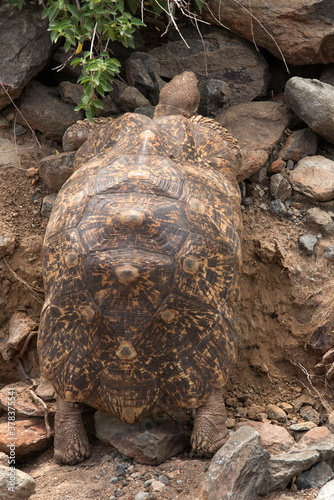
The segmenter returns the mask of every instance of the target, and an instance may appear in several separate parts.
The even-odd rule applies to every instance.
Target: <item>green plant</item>
[[[43,5],[42,18],[48,17],[52,41],[55,42],[63,36],[65,52],[72,48],[72,53],[69,58],[73,66],[81,65],[81,74],[77,82],[84,86],[85,92],[76,110],[84,109],[87,118],[91,121],[103,107],[102,102],[98,99],[96,94],[103,96],[112,89],[112,81],[116,73],[120,72],[120,62],[115,58],[111,57],[108,48],[110,42],[117,41],[121,43],[126,47],[134,47],[133,35],[137,26],[144,26],[144,22],[125,11],[124,0],[37,0],[39,4]],[[10,5],[17,5],[21,10],[25,0],[8,0]],[[81,52],[85,44],[89,46],[89,50]]]

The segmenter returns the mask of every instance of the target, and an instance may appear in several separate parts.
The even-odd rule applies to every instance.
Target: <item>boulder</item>
[[[283,54],[287,62],[294,65],[301,65],[321,63],[326,64],[334,62],[334,12],[332,0],[283,0],[272,2],[265,0],[240,0],[236,2],[232,0],[224,0],[223,4],[218,0],[209,0],[202,10],[202,17],[214,24],[222,24],[238,35],[268,50],[277,57],[281,59]]]
[[[147,419],[137,424],[130,425],[122,422],[116,417],[112,416],[98,410],[94,415],[96,437],[101,441],[107,444],[111,444],[121,452],[129,457],[133,458],[139,463],[155,465],[161,464],[162,462],[182,451],[189,442],[187,437],[181,427],[172,422],[165,422],[159,425],[152,419]]]
[[[218,29],[213,27],[207,28],[201,27],[203,41],[195,28],[188,28],[182,29],[182,33],[189,47],[184,42],[179,36],[175,41],[171,41],[163,46],[155,48],[144,55],[134,53],[127,62],[127,73],[129,82],[141,82],[139,89],[145,88],[147,92],[154,92],[159,85],[157,78],[169,80],[181,71],[194,71],[200,83],[208,80],[208,73],[211,79],[223,80],[230,87],[232,98],[232,103],[236,104],[249,101],[260,95],[265,95],[269,81],[268,66],[263,56],[248,42],[239,38],[226,30]],[[136,75],[138,58],[146,68],[146,78],[139,79]]]
[[[30,496],[34,494],[36,489],[36,484],[33,478],[27,474],[15,468],[11,469],[11,468],[0,465],[0,499],[7,500],[27,500]]]
[[[232,435],[221,449],[214,455],[206,475],[203,481],[199,487],[197,498],[201,500],[215,500],[218,498],[226,500],[255,500],[258,491],[266,473],[270,454],[261,447],[261,439],[259,433],[249,426],[243,426]]]
[[[49,447],[52,442],[52,437],[47,436],[44,420],[39,418],[33,418],[25,420],[15,420],[15,426],[8,428],[8,422],[0,423],[0,451],[8,453],[12,442],[14,443],[15,453],[16,459],[21,459],[33,453],[39,452]]]
[[[285,98],[287,103],[301,120],[302,119],[314,132],[320,135],[328,141],[334,143],[334,86],[322,82],[316,79],[309,79],[298,77],[293,77],[286,82],[285,91]],[[333,36],[333,45],[334,43],[334,34]]]
[[[240,182],[255,173],[266,164],[271,153],[280,141],[285,130],[292,121],[293,115],[286,105],[281,103],[269,101],[264,102],[252,102],[240,104],[232,107],[217,114],[215,119],[233,135],[238,140],[242,155],[242,167],[238,174],[238,181]]]
[[[82,117],[82,112],[75,112],[73,106],[63,101],[59,92],[56,88],[48,87],[37,81],[32,81],[25,92],[19,107],[20,112],[23,116],[17,114],[17,122],[26,125],[25,119],[28,121],[31,127],[43,133],[52,139],[61,140],[66,129]]]
[[[2,52],[0,60],[0,80],[12,99],[18,98],[22,90],[35,75],[44,67],[48,60],[51,53],[52,43],[51,44],[50,34],[47,30],[48,26],[48,19],[41,19],[42,7],[36,2],[25,2],[21,11],[15,6],[9,6],[7,1],[0,3],[0,45],[2,48]],[[4,89],[0,85],[0,110],[10,103],[10,99]]]
[[[62,186],[68,178],[72,175],[73,171],[73,167],[75,152],[73,151],[71,152],[66,152],[45,157],[41,160],[39,170],[39,174],[43,181],[52,192],[58,192]]]
[[[303,158],[297,163],[296,167],[290,174],[289,180],[294,190],[316,201],[329,201],[334,199],[334,161],[328,159],[320,155],[315,156],[308,156]]]
[[[311,155],[315,155],[317,150],[317,136],[311,129],[307,128],[302,129],[298,130],[291,133],[282,149],[279,152],[278,157],[285,161],[291,160],[297,162],[305,156]]]
[[[246,422],[241,422],[237,424],[236,429],[246,425],[250,426],[256,430],[260,434],[262,443],[262,447],[264,448],[272,454],[277,454],[282,452],[287,451],[293,446],[295,442],[287,430],[283,427],[278,425],[249,420]]]

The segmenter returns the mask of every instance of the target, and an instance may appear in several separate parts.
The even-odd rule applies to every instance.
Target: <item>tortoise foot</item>
[[[90,450],[89,442],[83,424],[81,415],[82,409],[79,405],[65,401],[58,397],[57,402],[57,409],[55,419],[55,446],[54,457],[56,462],[71,465],[73,465],[83,461],[89,456]]]
[[[226,418],[227,416],[223,398],[220,391],[216,391],[210,395],[206,404],[198,409],[195,419],[193,430],[191,437],[191,443],[193,451],[202,456],[211,456],[220,448],[224,445],[228,438],[228,431],[225,424]]]

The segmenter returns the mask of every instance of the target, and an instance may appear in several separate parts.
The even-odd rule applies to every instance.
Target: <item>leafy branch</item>
[[[120,70],[120,62],[115,58],[111,57],[108,48],[110,42],[118,41],[126,47],[134,47],[133,35],[137,26],[144,26],[143,21],[135,17],[130,13],[125,11],[124,0],[38,0],[39,5],[43,5],[42,18],[48,18],[52,42],[57,42],[59,38],[64,38],[64,48],[66,52],[72,49],[71,66],[81,65],[81,74],[77,82],[84,86],[85,92],[76,110],[84,109],[87,118],[91,121],[103,107],[102,102],[98,99],[96,94],[103,97],[107,91],[112,90],[112,82],[114,77]],[[8,0],[10,5],[17,5],[20,10],[24,6],[24,0]],[[90,50],[82,52],[84,45],[90,45]],[[73,59],[75,55],[79,56]]]

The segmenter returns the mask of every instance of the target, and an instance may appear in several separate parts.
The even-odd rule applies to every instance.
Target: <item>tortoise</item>
[[[55,461],[74,465],[89,456],[89,444],[81,418],[82,402],[112,415],[131,425],[159,411],[176,407],[197,409],[191,437],[192,448],[199,454],[206,455],[216,452],[227,439],[226,414],[222,391],[236,357],[238,333],[238,303],[241,262],[241,234],[240,193],[236,178],[241,156],[236,140],[216,122],[196,115],[199,98],[195,74],[187,72],[175,77],[163,89],[153,119],[136,113],[127,113],[96,128],[76,153],[74,172],[60,190],[47,227],[43,249],[43,272],[46,295],[38,337],[38,349],[42,376],[52,382],[57,394],[57,408],[55,420]]]

